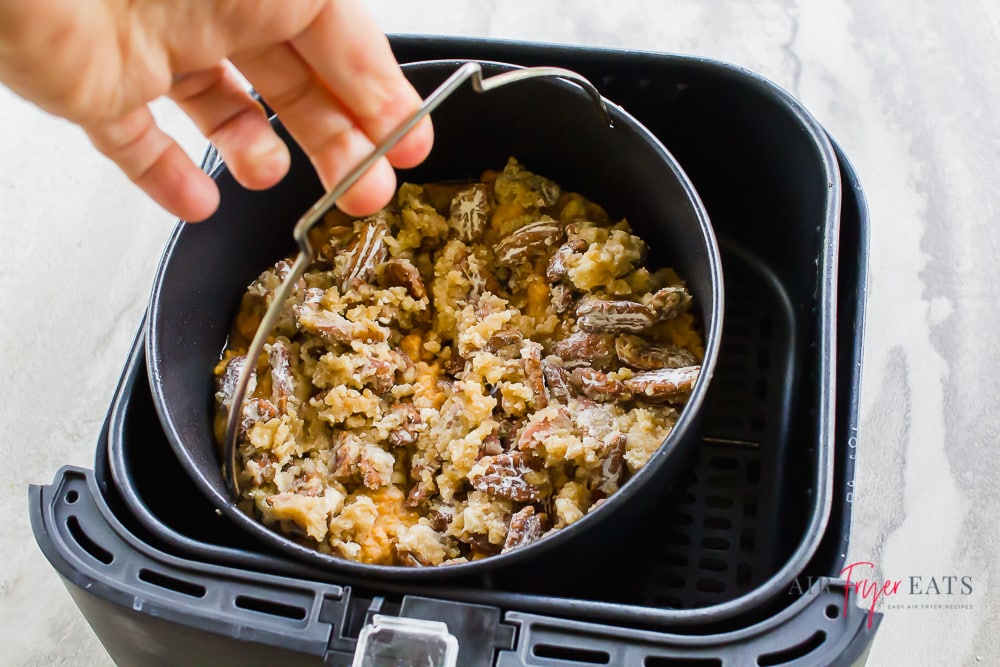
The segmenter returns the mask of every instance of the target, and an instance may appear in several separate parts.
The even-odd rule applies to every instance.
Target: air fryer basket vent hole
[[[780,651],[764,654],[758,657],[757,664],[761,667],[767,667],[789,663],[804,657],[822,645],[826,639],[826,634],[822,631],[818,631],[804,641],[798,644]]]
[[[301,607],[283,604],[272,600],[268,600],[243,595],[235,597],[235,605],[240,608],[274,616],[278,616],[295,620],[301,620],[305,619],[307,614],[305,609]]]
[[[703,570],[715,572],[723,572],[727,570],[728,566],[724,560],[716,558],[701,558],[698,563],[699,568]]]
[[[86,534],[80,525],[78,519],[74,516],[70,516],[66,522],[70,534],[80,547],[87,553],[95,559],[105,565],[110,565],[114,560],[113,554],[98,544]]]
[[[732,521],[727,518],[719,516],[706,516],[703,522],[706,528],[721,530],[726,530],[732,528]]]
[[[204,586],[167,575],[150,569],[143,568],[139,570],[138,578],[147,583],[191,597],[201,598],[206,595],[207,590]]]
[[[697,582],[696,586],[697,590],[704,592],[717,594],[725,592],[726,587],[724,583],[720,581],[709,579],[702,579]]]
[[[65,497],[66,503],[71,504],[76,503],[79,498],[79,493],[75,490],[71,489],[66,493]]]
[[[705,500],[705,504],[709,507],[717,509],[726,509],[730,508],[734,505],[732,498],[721,496],[710,496]]]
[[[678,589],[686,587],[685,581],[682,577],[675,575],[666,575],[661,577],[659,581],[665,587]]]
[[[588,664],[607,665],[610,661],[610,654],[605,651],[584,649],[565,646],[545,644],[537,644],[532,648],[532,652],[535,657],[546,658]]]
[[[834,620],[838,618],[840,614],[840,608],[836,605],[832,604],[825,607],[825,614],[828,619]]]
[[[770,365],[770,353],[768,347],[761,347],[758,349],[757,360],[757,368],[762,371],[768,369]]]
[[[724,551],[729,549],[731,545],[727,539],[720,537],[706,537],[702,539],[701,544],[705,549]]]
[[[720,659],[708,658],[676,657],[660,656],[647,656],[643,663],[643,667],[722,667],[723,663]]]
[[[712,467],[722,470],[733,470],[737,469],[739,464],[737,460],[729,456],[716,456],[711,458],[709,462]]]

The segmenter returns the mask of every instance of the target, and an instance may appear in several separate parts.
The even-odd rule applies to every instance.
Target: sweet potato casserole
[[[366,563],[431,566],[474,560],[518,548],[575,522],[612,494],[646,463],[671,430],[699,372],[703,350],[683,281],[670,269],[647,270],[647,247],[624,220],[613,222],[601,207],[510,160],[501,172],[488,172],[476,183],[401,186],[393,204],[374,216],[356,220],[333,212],[313,234],[319,257],[296,286],[260,359],[242,413],[239,450],[242,506],[285,534],[323,552]],[[216,431],[220,441],[241,361],[262,315],[290,264],[281,260],[252,283],[245,294],[226,350],[215,371],[218,383]]]

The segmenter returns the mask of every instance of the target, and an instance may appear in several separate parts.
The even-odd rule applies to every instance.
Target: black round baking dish
[[[719,252],[705,209],[679,164],[657,139],[621,108],[608,103],[614,126],[608,127],[585,92],[579,87],[558,79],[536,79],[478,94],[467,87],[455,93],[434,113],[435,145],[430,157],[418,168],[397,173],[400,181],[423,182],[476,178],[484,169],[499,167],[512,155],[535,171],[603,205],[614,219],[625,217],[651,248],[650,264],[674,267],[686,281],[706,336],[702,370],[687,405],[669,436],[641,470],[599,507],[575,523],[525,547],[477,561],[436,568],[415,568],[365,564],[319,553],[282,536],[240,510],[228,496],[212,425],[215,391],[211,371],[221,351],[244,289],[262,270],[294,250],[291,230],[298,218],[323,192],[308,160],[287,136],[277,119],[272,121],[293,152],[291,172],[280,184],[266,192],[243,190],[222,166],[213,174],[222,193],[220,208],[212,218],[199,225],[179,224],[166,248],[155,278],[146,331],[148,373],[157,411],[172,448],[195,483],[228,518],[270,546],[311,563],[361,577],[429,580],[477,575],[544,556],[546,562],[571,545],[577,554],[600,546],[609,530],[632,525],[650,503],[669,487],[696,444],[693,426],[715,366],[721,328],[723,294]],[[403,71],[422,95],[426,95],[463,63],[457,60],[406,64]],[[483,63],[485,77],[516,66],[494,63]]]

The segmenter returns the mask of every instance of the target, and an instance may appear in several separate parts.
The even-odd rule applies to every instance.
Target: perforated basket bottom
[[[795,371],[793,312],[780,284],[754,256],[731,248],[725,248],[727,307],[719,363],[707,398],[701,443],[695,467],[679,484],[664,513],[663,536],[640,584],[640,603],[659,607],[692,608],[717,604],[744,594],[772,575],[788,555],[776,536],[783,529],[791,536],[796,527],[785,525],[785,517],[778,509],[789,437],[789,416],[794,407],[790,378]]]

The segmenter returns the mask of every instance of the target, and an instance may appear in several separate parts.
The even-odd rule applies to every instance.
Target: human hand
[[[262,109],[243,88],[234,66],[281,117],[283,124],[310,157],[326,189],[330,189],[421,103],[397,66],[386,39],[359,0],[88,0],[0,0],[0,82],[44,109],[81,125],[95,146],[159,204],[186,221],[206,219],[219,205],[216,184],[189,159],[177,143],[158,128],[146,104],[164,94],[174,101],[220,151],[234,177],[247,188],[265,189],[279,182],[289,169],[289,151],[270,127]],[[391,198],[396,183],[392,167],[409,168],[424,160],[430,149],[433,134],[429,119],[424,119],[337,202],[349,214],[364,215],[379,209]]]

